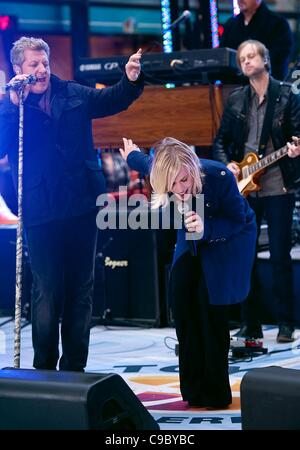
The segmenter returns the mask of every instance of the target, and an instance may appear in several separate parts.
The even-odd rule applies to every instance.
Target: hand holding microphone
[[[11,90],[18,90],[24,86],[28,84],[33,84],[36,82],[36,78],[34,75],[30,75],[22,74],[23,75],[18,75],[13,78],[12,78],[10,82],[6,84],[5,89],[6,91]]]
[[[11,102],[17,106],[19,105],[19,94],[18,96],[19,90],[23,88],[23,92],[24,92],[23,96],[24,100],[26,99],[30,91],[30,85],[36,83],[36,78],[34,75],[28,74],[21,74],[17,73],[17,75],[10,80],[6,85],[4,90],[9,91],[10,95],[10,98]]]
[[[204,230],[204,224],[200,216],[195,212],[189,209],[187,203],[177,203],[178,210],[182,217],[182,222],[186,231],[185,238],[188,243],[189,249],[192,255],[195,256],[197,255],[197,246],[196,242],[201,238]]]
[[[202,220],[198,214],[193,211],[189,211],[184,214],[184,225],[188,232],[195,233],[202,233],[204,228],[204,225]]]

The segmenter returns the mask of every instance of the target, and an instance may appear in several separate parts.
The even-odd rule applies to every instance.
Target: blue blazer
[[[200,159],[200,163],[204,174],[204,180],[202,194],[204,194],[204,233],[199,243],[198,248],[209,295],[210,303],[214,305],[225,305],[238,303],[244,300],[249,292],[252,267],[254,261],[257,235],[255,215],[245,198],[239,193],[236,181],[233,175],[224,164],[210,160]],[[138,151],[134,151],[129,154],[127,161],[131,168],[145,174],[150,174],[152,158]],[[186,229],[179,229],[177,233],[177,241],[172,265],[186,252],[190,249],[189,241],[185,239]]]

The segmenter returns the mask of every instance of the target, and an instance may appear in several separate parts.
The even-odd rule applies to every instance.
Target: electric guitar
[[[240,169],[240,173],[237,178],[237,182],[240,193],[246,197],[250,192],[256,191],[260,190],[260,186],[257,182],[258,178],[262,175],[266,168],[276,162],[280,159],[287,155],[288,151],[287,145],[260,159],[256,153],[253,152],[247,153],[242,161],[238,163],[233,161]]]

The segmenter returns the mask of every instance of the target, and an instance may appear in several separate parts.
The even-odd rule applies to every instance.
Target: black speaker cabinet
[[[282,367],[269,367],[254,369],[248,372],[243,378],[241,382],[241,404],[242,430],[300,430],[300,370],[283,368]]]
[[[159,306],[156,253],[156,239],[155,232],[148,230],[119,230],[108,229],[99,232],[98,241],[98,249],[95,266],[94,308],[93,316],[102,316],[107,311],[111,312],[108,318],[141,321],[146,321],[155,325],[159,320]]]
[[[93,316],[102,318],[104,313],[109,310],[108,318],[146,322],[153,326],[163,326],[164,300],[164,268],[165,260],[172,260],[173,246],[168,243],[170,231],[166,230],[136,229],[107,229],[99,232],[98,237],[97,252],[95,266],[95,279]]]
[[[153,418],[120,376],[116,374],[104,374],[46,371],[6,368],[0,371],[0,430],[7,430],[50,430],[92,429],[103,430],[156,430],[160,428]]]

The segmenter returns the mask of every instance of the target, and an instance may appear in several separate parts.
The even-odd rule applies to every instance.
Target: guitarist
[[[273,293],[277,308],[277,318],[279,327],[277,342],[292,342],[294,329],[293,307],[294,303],[292,265],[290,253],[292,244],[291,239],[292,216],[295,200],[294,196],[295,190],[300,183],[300,95],[293,92],[290,84],[273,79],[270,74],[271,70],[269,52],[263,44],[254,40],[246,40],[237,49],[237,62],[242,72],[249,80],[249,85],[237,88],[229,97],[222,118],[221,124],[213,145],[213,159],[224,162],[237,178],[240,170],[237,162],[242,161],[249,149],[256,149],[259,158],[271,153],[287,144],[289,154],[269,167],[259,179],[260,191],[252,192],[247,197],[250,205],[255,212],[259,232],[263,216],[265,216],[268,226],[270,253],[273,275]],[[263,337],[259,314],[258,279],[256,271],[256,264],[254,264],[251,292],[241,308],[242,327],[237,335],[242,337],[257,338]]]

